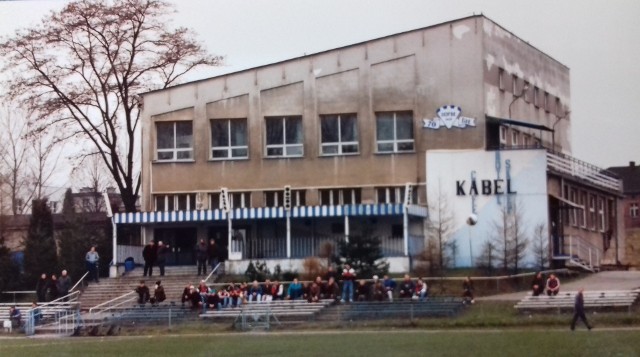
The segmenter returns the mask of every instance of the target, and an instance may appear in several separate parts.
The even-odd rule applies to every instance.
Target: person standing
[[[347,302],[345,301],[353,302],[354,288],[354,281],[356,277],[355,271],[349,264],[345,264],[342,274],[343,285],[342,294],[342,298],[341,302]]]
[[[152,272],[153,266],[156,262],[157,258],[157,249],[153,240],[151,240],[145,247],[142,252],[143,258],[145,262],[144,267],[144,271],[143,276],[152,276]]]
[[[165,268],[167,259],[170,252],[170,246],[165,244],[161,241],[158,242],[157,251],[157,264],[159,268],[160,272],[160,276],[164,276],[165,274]]]
[[[208,250],[209,262],[212,271],[218,263],[219,261],[219,251],[214,239],[210,239]]]
[[[86,254],[85,259],[86,263],[86,267],[89,273],[89,279],[93,279],[95,283],[99,283],[98,276],[98,270],[99,256],[96,250],[96,246],[92,246]]]
[[[584,288],[580,288],[578,292],[575,297],[574,308],[574,315],[571,324],[571,329],[573,332],[577,321],[579,317],[590,331],[592,327],[588,322],[585,315],[584,308]]]
[[[63,270],[60,277],[58,278],[57,283],[57,291],[60,297],[65,297],[64,301],[65,301],[69,300],[65,296],[69,294],[69,291],[72,285],[72,283],[71,279],[68,275],[67,271]]]
[[[467,276],[463,282],[463,304],[470,303],[472,304],[475,303],[474,294],[474,288],[472,280]]]
[[[45,273],[42,273],[36,284],[36,289],[37,301],[40,302],[46,302],[46,297],[47,291],[49,287],[49,282]]]
[[[209,249],[204,239],[200,239],[199,243],[196,247],[196,256],[198,267],[198,276],[202,274],[206,276],[207,272],[206,264],[209,254]]]
[[[57,299],[59,297],[57,285],[57,277],[55,274],[51,274],[51,279],[48,284],[48,301],[53,301]]]

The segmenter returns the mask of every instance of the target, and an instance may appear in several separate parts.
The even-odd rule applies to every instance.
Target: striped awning
[[[113,216],[116,224],[143,224],[189,222],[223,221],[229,218],[237,220],[269,219],[285,218],[287,213],[283,207],[257,207],[255,208],[240,208],[234,209],[228,213],[220,209],[208,210],[178,211],[166,212],[150,212],[118,213]],[[404,204],[360,204],[358,205],[318,206],[307,206],[293,207],[290,212],[290,217],[295,218],[358,216],[386,216],[403,215]],[[420,206],[410,205],[408,209],[408,214],[426,217],[426,207],[421,211]]]

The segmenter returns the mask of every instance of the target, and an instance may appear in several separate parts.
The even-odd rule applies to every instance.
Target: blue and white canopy
[[[114,215],[115,224],[143,224],[189,222],[223,221],[229,218],[236,220],[271,219],[283,219],[287,217],[287,211],[282,207],[257,207],[253,208],[236,208],[227,213],[221,209],[205,210],[158,212],[118,213]],[[291,207],[290,218],[342,217],[347,216],[398,216],[404,214],[405,205],[399,204],[359,204],[355,205],[319,206],[309,206]],[[406,206],[407,214],[422,217],[427,217],[427,207],[414,205]]]

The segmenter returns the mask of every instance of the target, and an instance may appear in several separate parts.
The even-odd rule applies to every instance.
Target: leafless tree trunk
[[[525,256],[529,244],[529,240],[524,231],[524,220],[523,216],[524,212],[521,202],[513,201],[510,212],[506,205],[500,210],[499,219],[494,225],[495,233],[494,240],[494,244],[500,253],[501,265],[505,272],[509,271],[512,267],[516,274],[520,268],[521,263]]]
[[[547,266],[549,259],[549,248],[548,243],[549,239],[547,229],[545,223],[538,223],[534,228],[534,235],[532,241],[532,247],[536,263],[540,269],[544,269],[545,266]]]
[[[29,203],[33,197],[35,192],[31,183],[28,170],[29,145],[25,138],[28,132],[28,128],[26,114],[19,109],[12,109],[7,106],[3,106],[0,121],[3,151],[3,155],[1,156],[3,175],[4,178],[3,183],[6,188],[2,190],[7,194],[9,200],[10,212],[14,215],[23,214],[27,211]]]
[[[78,184],[76,186],[90,189],[90,196],[86,197],[91,201],[89,207],[84,207],[90,212],[105,212],[106,206],[110,202],[104,202],[102,193],[108,188],[112,186],[113,183],[108,174],[104,174],[109,171],[107,171],[99,155],[95,154],[90,156],[85,156],[78,166],[75,167],[73,171],[72,176]]]
[[[440,273],[444,271],[448,264],[450,259],[447,253],[447,245],[450,239],[453,220],[453,215],[449,207],[446,195],[442,191],[440,182],[438,182],[438,187],[435,197],[429,197],[428,205],[430,213],[428,223],[428,236],[430,241],[433,241],[432,248],[436,254],[429,253],[435,261],[430,262],[432,266],[437,266]]]
[[[167,25],[173,9],[170,4],[160,0],[77,0],[68,3],[60,12],[53,12],[42,20],[42,24],[22,31],[0,44],[0,56],[3,60],[3,73],[8,79],[8,94],[44,114],[36,120],[35,131],[53,126],[67,138],[83,139],[89,143],[89,154],[98,153],[118,186],[126,211],[134,211],[140,188],[139,163],[139,121],[141,102],[139,94],[152,90],[166,88],[177,83],[184,74],[201,65],[218,65],[223,59],[207,55],[190,31],[184,28],[169,29]]]

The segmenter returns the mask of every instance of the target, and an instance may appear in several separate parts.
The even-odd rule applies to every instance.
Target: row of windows
[[[604,197],[573,187],[569,187],[565,185],[565,199],[584,207],[583,209],[572,209],[567,212],[569,223],[573,226],[591,230],[604,232],[611,228],[608,216],[614,214],[614,210],[612,206],[612,202]]]
[[[521,132],[515,128],[503,126],[500,126],[500,144],[504,146],[511,146],[528,148],[533,147],[539,147],[542,145],[540,139],[530,134]]]
[[[353,113],[320,116],[320,151],[322,156],[347,155],[357,155],[360,151],[359,135],[357,115]],[[264,152],[266,157],[304,157],[303,121],[301,116],[286,116],[282,117],[265,117],[265,143]],[[248,159],[249,152],[247,117],[235,119],[215,119],[210,121],[211,141],[211,150],[210,159],[215,160]],[[376,149],[378,153],[414,152],[414,125],[412,112],[376,112]],[[156,157],[158,161],[170,161],[193,160],[193,121],[178,121],[174,122],[156,122],[157,140]]]
[[[199,202],[199,196],[193,193],[185,194],[166,194],[154,195],[155,211],[178,211],[202,209],[202,202]],[[361,188],[343,188],[339,189],[318,189],[320,205],[337,205],[362,204]],[[390,187],[379,187],[375,189],[377,203],[404,203],[405,186],[392,186]],[[247,208],[252,207],[251,198],[256,192],[228,192],[230,208]],[[285,198],[283,190],[275,190],[271,191],[262,191],[265,207],[283,207]],[[291,190],[291,206],[306,206],[306,190]],[[208,207],[212,209],[222,208],[221,193],[217,192],[207,193]],[[417,190],[411,190],[410,202],[417,203]]]
[[[522,96],[526,103],[533,103],[536,108],[542,108],[548,113],[555,109],[554,112],[557,116],[564,116],[565,114],[559,97],[555,97],[546,91],[542,92],[540,88],[536,86],[531,87],[529,82],[520,78],[514,74],[508,75],[503,68],[499,68],[498,81],[498,86],[501,91],[509,91],[515,96]],[[553,102],[556,105],[552,108]]]

